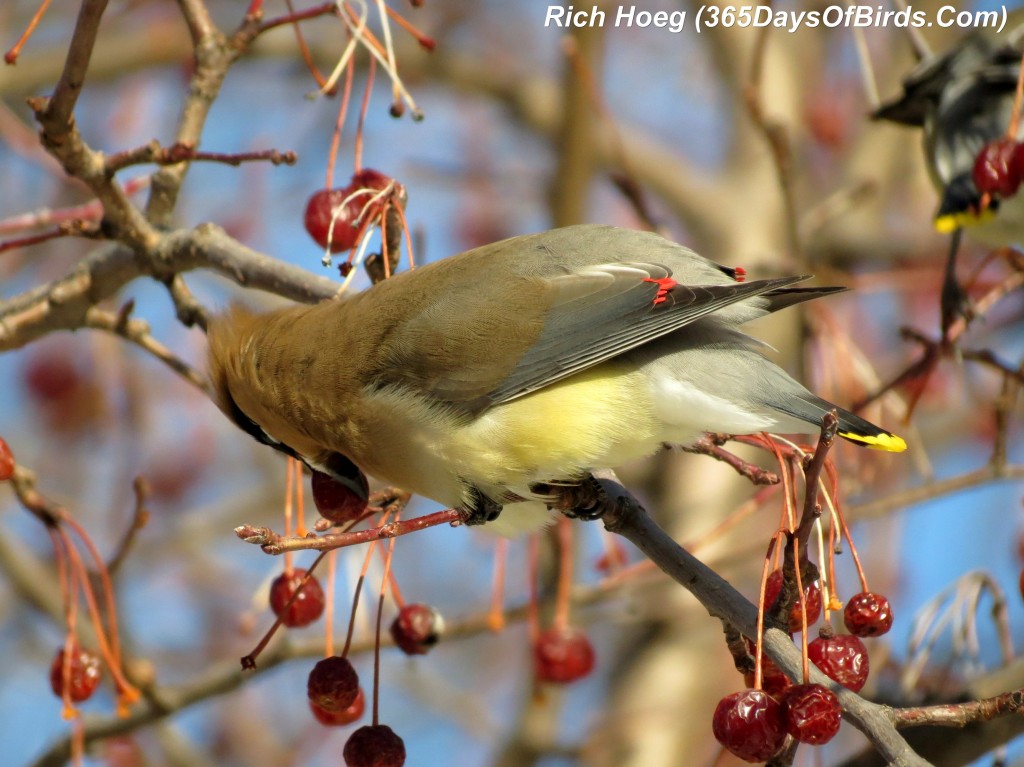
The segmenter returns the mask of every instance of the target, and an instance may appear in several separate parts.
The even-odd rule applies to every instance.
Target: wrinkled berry
[[[823,686],[816,684],[802,684],[791,687],[783,694],[782,703],[786,731],[797,740],[801,742],[816,745],[824,744],[833,738],[839,730],[841,722],[841,708],[836,695]]]
[[[872,592],[861,592],[852,597],[847,603],[844,610],[844,622],[847,629],[850,633],[860,637],[871,637],[883,635],[890,630],[893,622],[893,615],[889,601],[885,596]]]
[[[309,673],[307,684],[307,694],[310,701],[320,708],[330,712],[339,712],[351,706],[357,698],[360,690],[358,676],[349,659],[339,656],[330,656],[320,660]]]
[[[806,599],[807,623],[809,627],[816,622],[821,614],[822,604],[821,590],[815,581],[804,585],[804,592]],[[784,577],[781,570],[775,570],[768,577],[765,588],[765,598],[764,605],[766,609],[770,608],[781,591]],[[797,600],[788,616],[789,632],[793,633],[801,631],[802,625],[802,620],[800,600]]]
[[[347,767],[403,767],[405,760],[405,748],[403,740],[388,725],[366,725],[353,732],[344,746],[343,755]]]
[[[714,736],[723,746],[740,759],[750,762],[763,762],[773,757],[781,748],[785,740],[786,732],[781,705],[762,690],[747,689],[724,697],[717,705],[712,722]]]
[[[869,672],[869,658],[865,647],[859,638],[853,635],[838,635],[829,637],[820,637],[808,643],[808,657],[820,670],[830,678],[854,692],[859,692],[866,682]]]

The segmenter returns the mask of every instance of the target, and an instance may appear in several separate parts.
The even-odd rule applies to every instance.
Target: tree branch
[[[101,248],[75,265],[69,273],[52,282],[13,298],[0,305],[0,351],[21,347],[50,332],[86,327],[88,311],[97,303],[111,297],[132,280],[141,276],[150,276],[165,281],[181,272],[205,267],[243,286],[268,291],[289,299],[311,303],[333,297],[337,292],[337,283],[248,248],[227,235],[221,228],[211,224],[204,224],[192,230],[180,230],[158,236],[158,241],[144,259],[115,244]]]
[[[756,636],[757,608],[747,600],[720,576],[682,548],[650,518],[636,500],[614,480],[605,478],[600,480],[608,499],[602,518],[607,529],[628,539],[666,573],[692,593],[712,616],[728,622],[750,637]],[[889,764],[901,767],[923,767],[929,763],[915,754],[893,726],[891,710],[871,703],[835,683],[812,667],[809,680],[828,687],[839,696],[843,709],[843,716],[864,733]],[[775,662],[792,678],[799,678],[801,671],[801,655],[788,635],[777,629],[769,629],[765,635],[765,649]]]
[[[74,108],[84,83],[103,14],[107,5],[107,0],[84,0],[81,6],[61,76],[47,104],[40,121],[47,133],[47,141],[62,143],[66,131],[72,129]]]

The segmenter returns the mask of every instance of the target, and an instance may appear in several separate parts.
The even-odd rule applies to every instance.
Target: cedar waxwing
[[[934,224],[940,232],[953,234],[942,292],[942,325],[945,333],[956,314],[970,315],[968,298],[954,276],[961,231],[966,226],[974,239],[993,248],[1024,242],[1024,189],[1008,199],[984,199],[975,184],[972,174],[977,157],[985,144],[1008,134],[1024,46],[1024,10],[1012,12],[1006,35],[981,30],[964,36],[948,53],[925,58],[903,81],[903,94],[878,108],[872,117],[922,129],[926,167],[941,196]],[[1017,138],[1024,141],[1024,120],[1020,122]]]
[[[929,173],[941,196],[935,221],[936,228],[942,232],[952,232],[962,227],[971,227],[972,234],[983,244],[1001,246],[1024,240],[1024,193],[998,201],[983,209],[981,197],[972,177],[975,160],[985,144],[1006,134],[1010,125],[1017,83],[1024,54],[1024,10],[1013,12],[1004,35],[982,30],[970,33],[944,54],[926,58],[903,80],[903,94],[877,109],[873,118],[923,129],[923,144]],[[1024,121],[1020,122],[1017,138],[1024,141]]]
[[[399,274],[351,297],[310,306],[295,306],[259,315],[236,306],[209,324],[210,372],[220,409],[251,435],[352,486],[354,466],[379,479],[471,513],[474,521],[504,535],[534,528],[550,517],[541,486],[572,483],[590,470],[617,466],[655,452],[665,443],[689,445],[705,433],[814,432],[833,405],[812,394],[761,354],[762,344],[738,330],[743,323],[793,304],[843,289],[789,287],[804,277],[742,282],[742,271],[721,266],[655,234],[584,224],[505,240]],[[839,408],[839,434],[856,443],[890,451],[904,451],[905,441]]]

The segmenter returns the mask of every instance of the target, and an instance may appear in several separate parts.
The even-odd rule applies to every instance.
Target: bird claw
[[[592,521],[602,518],[606,508],[606,494],[600,482],[591,474],[587,474],[578,484],[566,490],[558,509],[567,517],[587,521]]]
[[[463,524],[474,526],[479,525],[496,520],[504,507],[485,495],[475,488],[470,491],[473,497],[472,504],[467,508],[462,508]]]

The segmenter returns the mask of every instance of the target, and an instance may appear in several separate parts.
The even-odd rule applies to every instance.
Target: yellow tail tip
[[[877,435],[865,435],[848,432],[840,432],[840,436],[852,441],[863,445],[871,449],[882,450],[892,452],[902,452],[906,450],[907,446],[905,441],[899,436],[889,433],[883,432]]]
[[[993,209],[989,208],[980,212],[968,211],[939,215],[934,220],[934,227],[940,234],[950,234],[958,229],[983,224],[995,218],[996,213]]]

